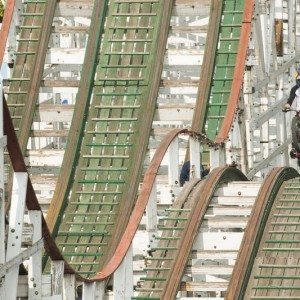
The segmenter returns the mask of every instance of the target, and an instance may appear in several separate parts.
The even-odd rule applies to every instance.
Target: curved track
[[[184,130],[174,130],[162,144],[144,178],[143,188],[136,202],[136,197],[153,116],[171,10],[173,2],[160,0],[138,1],[112,0],[95,4],[90,31],[90,43],[87,50],[75,111],[61,173],[43,230],[46,251],[53,260],[66,259],[66,272],[75,273],[80,280],[105,280],[116,270],[126,253],[142,217],[160,161],[172,139],[180,133],[191,133]],[[299,215],[292,213],[297,208],[299,183],[297,179],[286,181],[299,175],[291,169],[280,169],[272,172],[265,181],[260,191],[250,223],[252,227],[247,229],[242,248],[228,291],[228,299],[240,299],[244,296],[255,299],[268,299],[297,296],[297,271],[288,271],[298,263],[296,238]],[[216,289],[216,285],[211,284],[210,290],[202,279],[203,285],[180,280],[185,276],[193,277],[186,268],[196,235],[221,227],[207,226],[209,213],[220,190],[230,181],[247,181],[246,177],[235,168],[217,168],[204,181],[195,180],[185,186],[159,229],[161,233],[157,247],[152,249],[154,256],[147,258],[146,277],[141,279],[144,283],[135,299],[173,299],[179,291],[199,294],[204,293],[212,294]],[[232,124],[242,82],[243,65],[235,62],[245,62],[254,2],[235,0],[220,5],[220,1],[212,1],[211,19],[216,23],[210,26],[214,38],[207,43],[214,49],[201,76],[207,76],[206,88],[200,91],[198,104],[193,122],[193,130],[205,132],[209,138],[221,143],[226,140]],[[26,148],[34,112],[35,101],[42,75],[42,65],[45,58],[56,1],[47,2],[32,1],[26,2],[25,21],[21,31],[17,58],[8,93],[8,104],[15,128],[19,131],[20,150],[17,145],[7,107],[5,105],[5,133],[12,138],[7,145],[12,160],[14,171],[26,171],[22,156]],[[221,295],[227,290],[227,282],[231,275],[231,258],[226,258],[229,268],[219,282]],[[241,218],[230,219],[231,227],[241,233],[248,219],[241,212]],[[40,209],[30,181],[27,202],[28,209]],[[216,253],[206,253],[206,260],[213,261]],[[282,257],[282,253],[293,257],[289,260]],[[238,202],[235,206],[239,210],[242,205]],[[207,274],[219,277],[212,271]],[[50,230],[56,239],[52,241]],[[236,279],[244,277],[244,283]],[[271,204],[278,193],[272,209]],[[213,144],[205,137],[206,143]],[[227,256],[222,251],[217,254]]]
[[[212,171],[207,179],[200,182],[196,181],[192,182],[185,186],[182,192],[168,213],[163,225],[160,229],[163,233],[158,238],[159,242],[157,248],[152,249],[155,251],[153,257],[149,258],[150,262],[146,269],[148,275],[144,278],[145,282],[141,289],[136,289],[141,292],[138,297],[134,297],[134,299],[174,299],[180,286],[180,282],[192,248],[193,243],[198,232],[198,229],[203,222],[208,206],[211,202],[216,190],[222,185],[234,180],[242,181],[247,180],[245,176],[235,168],[220,168]]]
[[[202,131],[211,139],[219,143],[224,142],[228,137],[233,122],[243,80],[244,68],[247,55],[248,43],[251,31],[251,23],[254,6],[254,0],[237,0],[233,1],[212,1],[211,8],[209,35],[204,56],[204,65],[202,70],[198,96],[198,101],[193,120],[192,129],[196,131]]]
[[[294,170],[290,168],[277,168],[272,171],[266,179],[257,198],[248,227],[246,231],[237,262],[227,294],[227,299],[294,299],[299,298],[299,291],[297,286],[299,263],[297,231],[299,216],[297,212],[299,199],[299,174]]]
[[[92,276],[105,262],[114,251],[125,228],[134,205],[152,120],[155,106],[154,96],[157,92],[162,63],[154,57],[162,58],[172,5],[172,1],[136,1],[132,2],[115,0],[111,2],[106,11],[102,47],[98,46],[98,56],[95,80],[90,90],[93,94],[85,122],[82,128],[75,129],[77,135],[83,138],[75,145],[69,141],[66,151],[75,159],[66,161],[62,168],[66,170],[72,168],[73,173],[58,182],[55,195],[47,215],[48,223],[57,242],[65,256],[78,272],[86,277]]]

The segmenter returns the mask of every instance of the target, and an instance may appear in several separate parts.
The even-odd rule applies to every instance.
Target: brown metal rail
[[[281,167],[282,168],[274,168],[268,175],[264,181],[254,205],[243,239],[242,243],[228,288],[226,296],[226,300],[243,299],[243,293],[247,285],[254,260],[262,237],[266,222],[270,212],[270,210],[279,190],[284,182],[285,181],[299,176],[298,172],[294,169]]]
[[[0,42],[1,40],[0,47],[0,66],[2,65],[3,59],[4,54],[7,40],[9,32],[11,22],[14,10],[15,1],[13,0],[9,0],[6,2],[4,14],[2,22],[2,26],[0,32]]]

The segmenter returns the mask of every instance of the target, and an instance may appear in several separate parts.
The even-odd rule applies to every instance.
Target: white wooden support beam
[[[220,149],[211,149],[210,152],[210,165],[211,169],[213,169],[217,167],[224,166],[225,164],[225,148],[223,147],[218,148]]]
[[[262,159],[264,159],[268,157],[269,155],[269,123],[267,122],[263,123],[260,130],[260,146],[262,155]],[[262,97],[261,100],[261,111],[262,113],[268,110],[268,98],[266,97]]]
[[[5,299],[5,277],[0,277],[0,299]]]
[[[276,127],[277,135],[276,133],[277,141],[277,146],[279,146],[284,143],[287,139],[287,130],[290,130],[290,128],[287,129],[286,124],[286,114],[280,111],[281,112],[277,114],[276,119]],[[279,155],[277,158],[277,165],[280,166],[288,166],[289,164],[289,160],[288,151],[284,151],[283,155]],[[278,86],[276,93],[277,99],[279,99],[283,97],[284,76],[284,74],[279,77],[279,78],[277,82]]]
[[[177,136],[172,142],[169,147],[168,152],[169,150],[169,162],[168,160],[169,166],[169,174],[168,172],[169,180],[169,185],[174,186],[178,186],[179,184],[179,168],[178,170],[179,162],[179,141]]]
[[[266,29],[267,31],[266,24],[266,16],[260,12],[260,10],[258,7],[258,16],[255,21],[254,24],[255,29],[256,45],[258,48],[260,63],[261,68],[263,73],[268,73],[267,71],[267,67],[268,63],[267,62],[268,58],[265,56],[267,56],[266,37]]]
[[[200,154],[201,150],[200,142],[196,139],[192,137],[191,136],[189,140],[190,144],[190,180],[193,178],[201,178],[201,152]]]
[[[1,143],[0,148],[0,265],[5,263],[5,211],[5,207],[4,186],[4,148],[6,145],[6,141],[5,139],[5,143]],[[2,141],[5,137],[6,138],[3,134],[3,95],[2,91],[3,89],[2,78],[0,74],[0,138]]]
[[[95,282],[84,282],[83,285],[83,289],[82,300],[94,300],[95,298]]]
[[[1,266],[0,269],[0,278],[5,276],[6,273],[12,268],[16,266],[19,266],[23,261],[27,260],[33,255],[37,252],[43,249],[44,243],[43,239],[41,239],[38,241],[30,247],[25,250],[24,250],[17,256],[11,260],[5,263],[5,265]]]
[[[76,299],[76,281],[75,274],[65,274],[63,278],[63,299],[66,300],[71,300]]]
[[[21,239],[23,227],[23,221],[25,209],[25,204],[28,178],[28,174],[24,172],[14,173],[13,181],[12,196],[10,212],[9,221],[9,225],[6,256],[6,262],[16,257],[21,251]],[[16,299],[17,295],[18,276],[19,270],[19,264],[10,269],[7,273],[5,277],[5,299],[9,300],[12,299]]]
[[[294,0],[288,0],[288,17],[288,38],[289,48],[291,52],[291,54],[294,54],[295,52],[296,31],[296,1]]]
[[[148,203],[146,207],[146,229],[148,233],[148,246],[151,247],[155,246],[154,243],[156,241],[155,237],[157,234],[157,226],[158,222],[157,217],[157,184],[156,179],[155,179],[151,192]]]
[[[251,179],[253,178],[255,174],[268,166],[272,160],[276,158],[278,155],[282,155],[286,149],[287,149],[291,142],[291,138],[288,138],[285,142],[274,151],[266,158],[256,165],[254,167],[247,175],[248,178]]]
[[[30,259],[28,267],[28,300],[37,300],[42,299],[42,251],[40,250],[34,254]],[[28,211],[30,224],[33,224],[33,232],[32,243],[36,243],[38,241],[42,238],[42,218],[41,211]]]
[[[240,169],[241,165],[241,158],[242,154],[241,137],[240,129],[238,120],[238,116],[236,116],[234,120],[232,128],[230,131],[229,135],[229,139],[226,143],[226,163],[229,165],[233,164],[233,163],[239,166]]]
[[[51,261],[51,280],[52,292],[52,296],[55,296],[55,299],[63,299],[63,288],[64,268],[64,261]]]
[[[114,293],[114,300],[123,300],[130,299],[133,295],[133,258],[132,243],[128,250],[126,255],[121,264],[115,272],[114,275],[114,281],[113,285]]]
[[[100,281],[102,282],[95,282],[95,300],[101,300],[105,299],[105,292],[106,282],[104,281]]]

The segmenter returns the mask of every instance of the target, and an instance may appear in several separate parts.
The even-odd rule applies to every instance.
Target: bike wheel
[[[298,117],[294,117],[292,120],[292,141],[293,145],[298,153],[299,151],[300,153],[300,118]]]

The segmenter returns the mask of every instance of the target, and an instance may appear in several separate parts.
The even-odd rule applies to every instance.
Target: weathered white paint
[[[155,179],[151,192],[146,208],[146,218],[147,216],[146,223],[146,227],[148,234],[148,246],[149,244],[151,248],[152,247],[155,241],[155,237],[157,233],[157,226],[158,222],[157,217],[157,182]]]
[[[23,220],[25,209],[25,205],[27,186],[28,177],[27,173],[19,172],[18,173],[14,173],[13,180],[12,196],[11,203],[9,219],[9,223],[7,243],[6,257],[6,261],[9,261],[17,256],[21,251],[21,240],[23,225]],[[5,299],[16,299],[17,295],[18,275],[19,265],[10,268],[6,274],[5,279]]]
[[[63,299],[63,287],[64,267],[64,261],[51,261],[51,276],[52,296],[57,296],[57,299]]]
[[[190,143],[190,180],[193,178],[201,178],[201,173],[200,169],[201,161],[201,147],[198,139],[194,137],[190,137],[189,141]]]
[[[28,266],[28,289],[29,299],[36,300],[42,299],[42,252],[43,251],[39,250],[30,258]],[[42,237],[42,216],[40,211],[28,211],[30,224],[33,224],[33,229],[32,243],[38,242]]]
[[[128,250],[121,264],[118,268],[114,273],[114,280],[113,284],[114,294],[114,299],[117,300],[123,300],[130,299],[133,294],[133,256],[132,258],[133,252],[132,245],[131,245]]]

